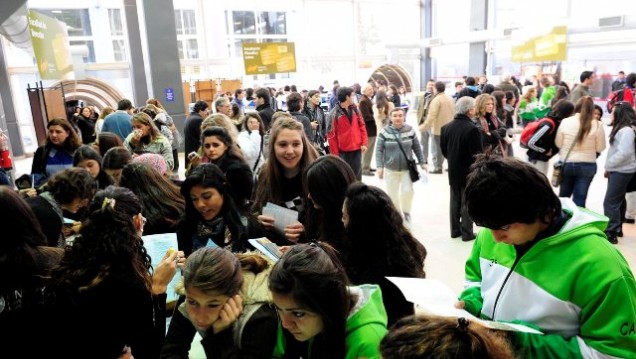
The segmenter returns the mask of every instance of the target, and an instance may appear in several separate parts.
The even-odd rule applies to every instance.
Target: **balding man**
[[[440,141],[441,150],[448,163],[448,170],[449,184],[451,188],[450,199],[450,212],[451,238],[462,237],[462,241],[472,241],[475,237],[473,230],[473,222],[469,216],[466,206],[462,199],[462,195],[466,186],[466,179],[472,164],[475,160],[474,156],[483,151],[482,138],[480,131],[472,121],[475,114],[475,101],[473,97],[463,96],[455,103],[455,116],[453,120],[442,127]]]
[[[221,113],[227,116],[231,116],[231,104],[228,98],[224,96],[217,98],[217,99],[214,104],[215,106],[216,113]]]

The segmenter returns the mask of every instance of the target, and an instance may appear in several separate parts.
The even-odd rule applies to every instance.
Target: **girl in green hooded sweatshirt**
[[[298,359],[337,358],[353,359],[358,358],[380,358],[379,344],[386,333],[387,316],[382,300],[380,288],[376,285],[347,286],[348,280],[335,250],[324,243],[297,244],[288,250],[272,269],[269,280],[269,286],[279,318],[279,324],[276,347],[273,354],[274,358]]]

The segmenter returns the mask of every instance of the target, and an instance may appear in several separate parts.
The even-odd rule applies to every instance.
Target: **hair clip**
[[[461,317],[457,319],[458,323],[456,327],[458,329],[462,331],[466,332],[470,322],[469,320],[463,317]]]
[[[106,197],[105,197],[102,204],[101,208],[104,209],[105,209],[108,204],[113,210],[115,207],[116,200],[112,198]]]

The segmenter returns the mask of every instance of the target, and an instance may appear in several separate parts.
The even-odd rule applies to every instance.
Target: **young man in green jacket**
[[[575,206],[571,200],[557,197],[545,176],[530,165],[513,158],[502,158],[489,155],[479,155],[468,178],[465,196],[469,213],[476,223],[485,228],[477,236],[472,253],[466,264],[466,288],[460,296],[460,301],[471,314],[498,321],[519,322],[540,329],[545,335],[511,332],[507,335],[522,358],[636,358],[636,283],[632,272],[623,256],[607,241],[604,232],[608,219],[591,211]]]

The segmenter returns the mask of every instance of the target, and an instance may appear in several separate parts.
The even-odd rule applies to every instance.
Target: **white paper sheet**
[[[453,292],[451,288],[439,280],[418,278],[392,277],[386,277],[398,287],[404,295],[405,299],[415,304],[417,313],[450,317],[464,317],[468,319],[479,323],[484,326],[492,329],[523,332],[537,334],[544,334],[532,328],[519,324],[491,321],[478,318],[463,309],[455,308],[455,303],[458,302],[458,296]]]
[[[298,223],[298,212],[269,202],[262,208],[262,214],[271,217],[275,219],[274,225],[276,229],[282,232],[287,225]]]

